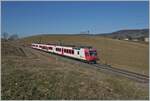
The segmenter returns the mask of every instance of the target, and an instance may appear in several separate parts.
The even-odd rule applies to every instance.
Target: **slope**
[[[52,35],[54,36],[47,35],[45,36],[39,35],[41,36],[34,36],[26,38],[25,38],[21,40],[22,44],[29,45],[33,42],[37,42],[50,43],[60,42],[60,41],[64,43],[71,44],[85,45],[89,45],[95,47],[98,51],[98,56],[100,60],[98,62],[100,63],[109,64],[115,67],[120,68],[121,68],[137,72],[144,74],[148,74],[148,59],[149,49],[147,44],[145,44],[135,43],[118,40],[111,39],[102,37],[94,36],[56,36]]]
[[[121,77],[114,76],[107,74],[103,73],[100,71],[98,71],[93,68],[86,67],[79,64],[74,64],[74,65],[68,62],[64,62],[59,60],[58,59],[51,56],[50,54],[35,50],[32,49],[27,47],[23,47],[17,42],[7,42],[2,44],[2,51],[7,51],[7,54],[3,54],[2,57],[2,77],[2,89],[1,93],[2,95],[2,99],[8,100],[9,99],[13,100],[32,99],[36,100],[43,99],[41,100],[54,99],[148,99],[148,86],[143,86],[146,84],[139,84],[126,79]],[[15,53],[17,52],[15,51],[21,48],[23,53],[19,52]],[[26,55],[25,56],[21,55],[25,53]],[[11,48],[11,52],[9,51]]]

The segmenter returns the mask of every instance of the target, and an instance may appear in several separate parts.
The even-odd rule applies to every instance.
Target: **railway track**
[[[91,64],[94,66],[100,69],[102,69],[108,72],[110,72],[117,75],[126,77],[133,80],[144,83],[149,83],[149,76],[137,73],[125,70],[112,67],[108,65],[98,64]]]
[[[137,73],[125,70],[117,68],[115,68],[109,65],[101,64],[88,64],[84,62],[79,61],[72,59],[70,60],[75,60],[72,62],[76,62],[75,61],[85,65],[87,66],[96,67],[98,69],[105,71],[105,72],[120,76],[126,77],[126,78],[134,80],[141,83],[149,83],[149,76]],[[57,55],[58,57],[67,58],[65,57],[64,57]],[[52,54],[55,55],[56,57],[56,54]],[[69,58],[68,58],[69,60],[71,59]]]

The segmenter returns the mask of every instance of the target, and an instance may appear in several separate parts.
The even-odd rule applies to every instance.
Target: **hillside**
[[[126,29],[128,30],[122,30],[110,33],[100,34],[97,35],[104,36],[114,38],[120,38],[121,39],[131,37],[129,38],[134,38],[147,37],[149,36],[149,29],[134,29],[130,30]]]
[[[62,41],[61,42],[69,44],[88,45],[95,47],[97,49],[99,58],[101,60],[97,61],[100,63],[109,64],[115,67],[129,70],[134,71],[145,74],[148,74],[148,52],[149,54],[148,46],[147,44],[143,44],[130,42],[125,41],[117,40],[101,37],[97,37],[91,36],[93,37],[87,36],[62,36],[52,36],[48,35],[44,36],[40,35],[42,36],[34,36],[22,39],[20,43],[29,45],[33,42],[53,43]]]
[[[51,54],[31,49],[32,48],[22,46],[23,43],[10,41],[6,42],[2,42],[2,58],[1,79],[2,83],[1,87],[1,98],[4,100],[36,100],[65,99],[69,100],[74,99],[89,99],[94,100],[99,99],[104,100],[119,99],[117,100],[126,99],[130,100],[133,99],[149,99],[148,94],[148,84],[142,84],[129,80],[125,78],[116,76],[109,74],[104,73],[93,68],[74,63],[70,63],[70,62],[57,57]],[[33,38],[28,38],[23,41],[29,43],[38,37],[31,37]],[[54,37],[52,38],[47,37],[43,38],[46,42],[46,38],[49,40],[54,41]],[[100,40],[99,38],[94,40]],[[70,38],[69,36],[68,42]],[[75,38],[77,37],[72,37]]]

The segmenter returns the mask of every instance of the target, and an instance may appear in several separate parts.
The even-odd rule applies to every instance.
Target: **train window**
[[[71,50],[69,50],[70,55],[71,54]]]
[[[61,51],[61,48],[56,48],[56,51]]]
[[[74,50],[72,50],[72,54],[74,54]]]
[[[74,51],[73,49],[73,53],[74,55]]]
[[[77,54],[79,55],[79,50]]]
[[[90,51],[89,54],[90,52],[90,56],[97,56],[97,53],[94,51]]]
[[[53,48],[52,47],[48,47],[48,49],[52,50]]]
[[[44,46],[43,45],[43,49],[46,49],[48,47]]]
[[[86,52],[85,55],[88,56],[90,55]]]

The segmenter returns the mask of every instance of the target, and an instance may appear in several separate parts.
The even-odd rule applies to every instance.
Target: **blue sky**
[[[91,1],[87,2],[88,1],[81,2],[83,1],[47,1],[43,2],[37,1],[26,1],[22,2],[16,1],[7,1],[3,2],[1,6],[2,10],[2,15],[1,13],[2,19],[2,32],[7,32],[13,34],[17,34],[20,36],[24,36],[40,34],[74,34],[89,30],[91,34],[102,33],[107,33],[123,29],[139,29],[148,28],[149,15],[148,6],[148,1],[127,1],[123,2],[119,1],[116,2],[112,1],[94,1],[96,2]]]

